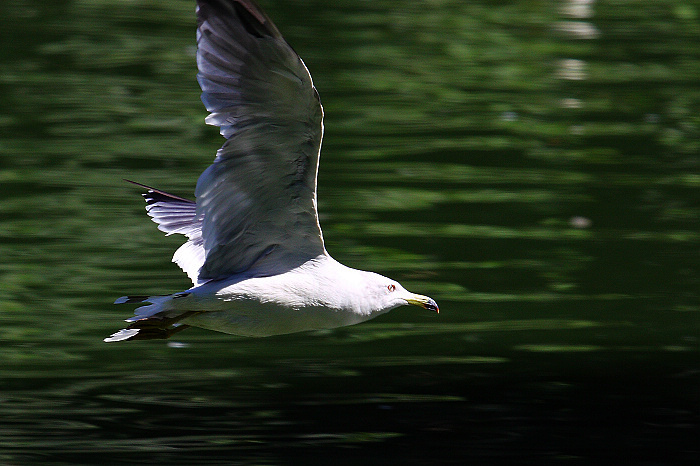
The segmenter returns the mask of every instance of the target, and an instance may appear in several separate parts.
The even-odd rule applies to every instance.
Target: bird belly
[[[225,301],[226,309],[222,309],[206,311],[183,320],[186,324],[214,331],[243,336],[260,337],[323,329],[327,329],[356,324],[365,320],[370,317],[355,314],[347,311],[330,309],[326,307],[308,306],[300,309],[296,309],[276,303],[262,303],[248,300]],[[224,307],[221,302],[218,307]]]

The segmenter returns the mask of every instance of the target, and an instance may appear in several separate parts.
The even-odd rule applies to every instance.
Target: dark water
[[[121,294],[168,293],[189,287],[188,279],[168,260],[181,239],[162,236],[145,215],[138,190],[120,180],[134,179],[186,196],[222,141],[216,128],[206,127],[194,73],[194,7],[192,1],[4,0],[0,10],[0,464],[500,464],[695,464],[699,454],[700,218],[700,3],[680,0],[605,2],[414,1],[260,1],[310,68],[326,109],[326,134],[319,181],[320,209],[328,250],[342,263],[383,273],[438,301],[442,313],[435,318],[417,309],[400,309],[366,324],[337,330],[263,339],[245,339],[191,328],[172,342],[101,343],[132,310],[110,303]]]

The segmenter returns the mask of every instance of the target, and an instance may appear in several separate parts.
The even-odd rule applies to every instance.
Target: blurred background
[[[223,142],[216,128],[206,126],[196,78],[194,0],[4,0],[0,7],[0,463],[5,464],[365,464],[493,464],[506,459],[517,464],[583,464],[604,461],[632,464],[694,464],[698,457],[700,256],[700,3],[695,0],[624,1],[346,0],[258,0],[310,69],[324,104],[326,132],[319,176],[319,210],[329,253],[348,266],[377,271],[437,300],[442,311],[437,317],[417,308],[400,308],[366,324],[328,331],[251,340],[192,328],[169,341],[102,343],[134,310],[111,302],[125,294],[165,294],[189,288],[188,278],[169,260],[183,238],[163,236],[146,216],[139,189],[122,181],[125,177],[191,198],[197,178]]]

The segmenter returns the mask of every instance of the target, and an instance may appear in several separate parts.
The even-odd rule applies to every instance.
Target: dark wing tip
[[[198,7],[197,12],[198,22],[200,25],[212,17],[224,18],[228,16],[237,16],[248,33],[256,37],[260,38],[268,36],[281,39],[282,35],[271,20],[253,0],[197,0]]]
[[[141,195],[145,198],[148,205],[158,202],[181,202],[189,204],[195,204],[195,202],[191,200],[162,191],[144,184],[126,179],[122,179],[125,181],[130,183],[141,187],[147,190],[148,192]]]

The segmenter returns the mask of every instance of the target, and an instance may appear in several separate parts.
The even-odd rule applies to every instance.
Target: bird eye
[[[395,291],[396,288],[394,284],[389,284],[387,288],[389,292],[391,292]]]

